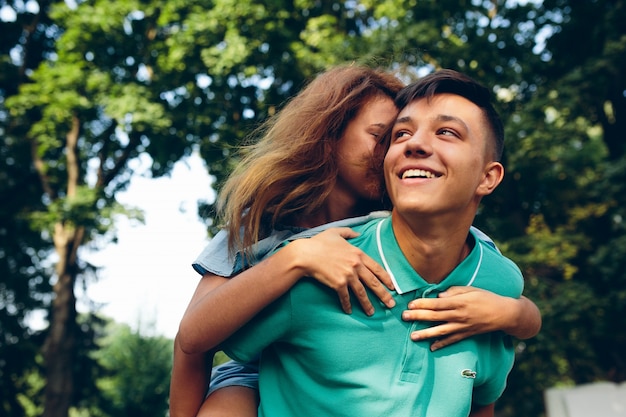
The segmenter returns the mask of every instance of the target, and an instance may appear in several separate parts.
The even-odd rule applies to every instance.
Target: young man
[[[426,77],[402,90],[396,100],[400,112],[385,145],[384,171],[388,193],[394,207],[391,216],[354,228],[360,235],[349,241],[384,266],[394,282],[396,307],[377,308],[371,317],[358,309],[347,315],[336,307],[336,292],[310,279],[302,279],[289,292],[272,304],[223,344],[222,348],[229,356],[242,361],[251,360],[261,351],[259,416],[426,416],[431,417],[492,416],[494,403],[504,390],[514,356],[510,338],[501,332],[477,335],[435,352],[430,351],[430,341],[411,340],[412,332],[428,325],[413,321],[403,312],[410,301],[420,297],[432,297],[454,285],[476,286],[508,297],[520,297],[523,286],[522,274],[513,263],[477,237],[470,229],[481,199],[492,192],[502,180],[504,172],[500,159],[503,146],[503,130],[501,122],[489,101],[489,91],[464,75],[450,70],[442,70]]]

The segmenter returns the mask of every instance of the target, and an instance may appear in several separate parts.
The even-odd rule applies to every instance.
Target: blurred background
[[[497,410],[498,416],[545,416],[544,390],[553,387],[568,387],[598,381],[626,381],[626,50],[626,3],[621,0],[459,0],[297,1],[205,0],[0,1],[0,414],[4,416],[166,416],[172,341],[177,324],[198,280],[189,265],[215,231],[212,215],[215,192],[237,161],[232,155],[247,133],[301,89],[314,75],[331,66],[352,61],[391,69],[407,82],[440,67],[457,69],[492,87],[506,125],[505,182],[484,202],[475,224],[492,236],[504,253],[520,264],[526,279],[525,294],[540,306],[544,322],[540,335],[517,344],[517,361]]]

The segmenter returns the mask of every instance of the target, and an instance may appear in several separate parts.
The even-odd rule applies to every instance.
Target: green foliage
[[[50,296],[51,290],[48,280],[49,269],[43,261],[51,250],[39,231],[32,229],[24,214],[31,210],[41,208],[41,191],[34,173],[29,169],[30,157],[30,149],[25,143],[2,139],[0,143],[0,338],[0,415],[19,416],[24,414],[24,406],[19,397],[30,391],[29,375],[36,372],[37,364],[35,358],[41,343],[27,319],[31,313],[45,307],[46,298]],[[0,130],[6,126],[0,121]],[[0,115],[4,111],[0,102]]]
[[[44,378],[38,370],[31,370],[26,372],[23,378],[22,385],[18,394],[17,395],[17,399],[23,409],[23,415],[29,417],[34,417],[41,416],[43,409],[40,402],[36,400],[40,395],[44,388],[45,384]]]
[[[163,337],[142,335],[139,331],[133,331],[127,325],[111,324],[107,332],[107,336],[102,339],[100,349],[93,354],[107,375],[97,380],[102,397],[96,408],[92,405],[88,408],[92,416],[130,417],[153,416],[165,416],[168,408],[169,379],[172,362],[173,341]]]
[[[533,63],[518,60],[523,78],[515,84],[516,99],[507,103],[507,166],[509,178],[493,199],[485,199],[486,207],[480,218],[495,226],[493,234],[506,240],[505,252],[519,262],[527,279],[527,295],[537,302],[543,314],[544,326],[540,335],[524,343],[506,392],[501,402],[509,415],[543,415],[542,391],[550,386],[576,384],[599,380],[622,381],[626,379],[626,368],[621,352],[626,348],[623,327],[620,323],[624,310],[623,294],[626,287],[622,272],[624,255],[623,234],[620,229],[623,177],[621,167],[624,156],[623,140],[617,140],[617,129],[624,129],[626,104],[624,79],[617,75],[626,69],[626,60],[613,54],[616,48],[624,50],[625,29],[616,25],[616,16],[626,17],[624,7],[612,2],[564,2],[544,1],[535,14],[525,15],[534,27],[527,38],[531,38],[544,28],[552,35]],[[611,272],[602,269],[602,265],[611,265]]]

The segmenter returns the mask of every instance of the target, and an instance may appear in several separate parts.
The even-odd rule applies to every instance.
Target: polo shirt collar
[[[422,297],[434,291],[443,291],[452,286],[471,286],[475,279],[481,267],[483,255],[483,248],[473,231],[468,232],[475,243],[469,254],[444,280],[437,284],[428,283],[415,271],[405,257],[397,242],[392,226],[391,216],[381,220],[376,226],[376,243],[383,266],[390,275],[398,294],[403,294],[417,290]]]

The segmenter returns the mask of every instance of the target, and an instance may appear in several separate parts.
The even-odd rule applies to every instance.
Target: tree
[[[235,146],[261,120],[274,112],[320,69],[352,60],[394,67],[407,80],[438,67],[457,68],[492,86],[506,124],[506,179],[496,193],[485,201],[476,223],[496,239],[503,250],[520,264],[527,279],[527,292],[544,312],[544,329],[537,338],[518,344],[518,360],[500,407],[504,415],[542,415],[542,390],[555,384],[587,382],[596,379],[625,380],[626,368],[622,354],[626,340],[620,321],[626,308],[624,214],[625,146],[621,136],[624,126],[626,57],[625,9],[623,0],[547,0],[542,2],[393,0],[352,2],[216,0],[212,1],[88,1],[71,3],[40,1],[36,12],[6,1],[18,11],[15,22],[2,21],[0,92],[11,117],[0,107],[5,162],[0,173],[13,178],[0,192],[25,191],[2,211],[2,249],[7,255],[7,299],[0,299],[0,311],[17,311],[15,304],[31,309],[49,302],[47,273],[43,261],[52,245],[57,259],[46,349],[47,380],[46,416],[62,416],[80,399],[76,389],[78,346],[90,347],[76,321],[74,286],[96,274],[80,257],[81,247],[103,245],[115,239],[114,213],[135,214],[115,202],[115,193],[124,188],[133,173],[131,160],[143,154],[151,157],[153,176],[166,175],[176,160],[198,147],[218,185],[236,161]],[[0,316],[3,326],[12,326],[13,338],[36,347],[19,314]],[[8,372],[16,375],[30,362],[26,360],[17,368]]]
[[[29,328],[27,320],[30,313],[45,306],[45,300],[51,292],[46,275],[47,268],[41,262],[42,255],[49,253],[50,248],[37,232],[31,230],[24,214],[28,207],[38,207],[38,189],[34,186],[33,173],[29,168],[29,150],[17,143],[7,142],[0,144],[0,199],[3,203],[0,207],[0,285],[0,359],[0,409],[3,415],[23,415],[23,410],[17,398],[19,393],[23,392],[27,384],[25,375],[38,369],[35,359],[40,343],[40,336]]]
[[[125,188],[133,171],[129,162],[143,153],[151,156],[153,176],[166,175],[175,162],[197,145],[211,164],[211,172],[219,180],[230,167],[225,158],[242,134],[300,87],[303,79],[324,65],[338,62],[336,55],[328,53],[328,45],[348,46],[343,37],[354,37],[358,28],[344,4],[275,2],[271,3],[216,1],[210,4],[194,1],[150,2],[97,0],[73,3],[39,3],[38,17],[47,25],[36,25],[33,33],[54,47],[40,56],[40,63],[27,72],[18,92],[5,100],[12,117],[12,128],[6,137],[29,146],[40,189],[42,206],[26,211],[30,226],[53,244],[57,261],[52,279],[54,292],[49,315],[50,324],[43,349],[46,374],[44,417],[66,416],[77,389],[75,360],[80,339],[74,288],[79,279],[85,279],[91,267],[80,258],[80,248],[114,240],[114,214],[130,212],[116,203],[114,193]],[[22,49],[29,50],[28,39],[21,42]],[[330,35],[322,42],[320,30]]]
[[[543,63],[534,75],[538,82],[535,96],[521,114],[530,112],[535,114],[540,128],[533,132],[523,128],[522,146],[515,157],[516,163],[537,187],[525,189],[534,192],[525,239],[516,245],[539,297],[544,299],[545,331],[529,347],[533,349],[527,357],[530,366],[520,368],[527,379],[535,372],[535,386],[543,388],[558,384],[578,384],[600,380],[620,382],[626,379],[626,364],[621,353],[626,347],[626,336],[620,321],[626,307],[626,283],[624,279],[623,196],[625,149],[621,132],[626,123],[626,81],[623,76],[626,69],[626,32],[621,22],[626,16],[625,2],[602,1],[592,2],[545,1],[534,19],[537,28],[551,34],[542,53]],[[537,149],[535,161],[521,154],[524,149]],[[520,117],[519,126],[528,126],[528,118]],[[536,373],[542,366],[553,371]]]
[[[97,407],[87,404],[85,408],[90,409],[90,414],[117,417],[165,416],[168,410],[169,378],[171,370],[173,342],[165,337],[144,335],[140,330],[132,330],[126,325],[110,323],[110,329],[106,332],[107,336],[101,340],[101,347],[95,354],[98,361],[108,374],[98,380],[102,396]]]
[[[39,372],[35,358],[40,345],[41,336],[29,328],[28,317],[32,312],[44,307],[52,292],[47,278],[49,270],[44,261],[53,248],[37,231],[30,229],[27,212],[41,208],[41,190],[30,162],[30,146],[7,133],[12,130],[12,122],[5,107],[5,98],[17,93],[17,88],[24,79],[27,72],[38,65],[44,54],[49,51],[49,44],[43,39],[33,35],[28,29],[40,25],[45,26],[46,22],[22,7],[16,7],[14,15],[3,13],[0,22],[0,128],[0,199],[0,287],[0,358],[0,414],[8,416],[19,416],[25,413],[18,397],[29,388],[28,375]],[[19,38],[28,39],[29,48],[20,49],[15,46]],[[10,54],[22,56],[14,63],[10,58]],[[7,2],[0,2],[0,7],[7,6]]]
[[[374,15],[392,22],[373,35],[385,40],[396,39],[411,66],[460,68],[493,88],[506,123],[506,165],[508,173],[495,195],[485,200],[476,222],[499,241],[503,250],[520,264],[527,280],[527,294],[537,301],[544,315],[544,328],[539,336],[518,346],[518,358],[505,395],[499,403],[502,415],[543,415],[543,389],[562,384],[577,384],[598,380],[624,381],[626,377],[623,357],[626,335],[619,321],[626,307],[624,268],[624,144],[622,132],[625,124],[626,92],[626,33],[622,24],[626,11],[623,1],[555,1],[513,3],[500,2],[393,2],[380,2]]]

